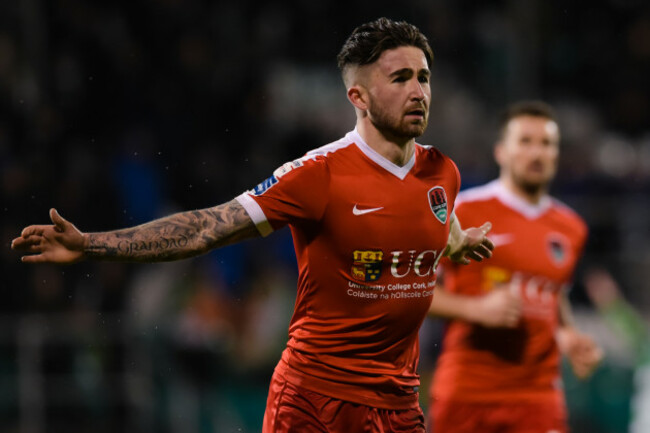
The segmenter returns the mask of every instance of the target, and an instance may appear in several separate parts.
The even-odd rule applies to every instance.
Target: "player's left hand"
[[[480,227],[471,227],[463,231],[461,239],[454,251],[449,250],[445,253],[452,261],[463,264],[469,264],[472,260],[480,262],[485,258],[490,258],[494,249],[494,245],[491,240],[487,237],[487,233],[491,230],[492,226],[490,222],[486,222]]]
[[[590,377],[602,360],[603,356],[603,351],[594,341],[591,337],[572,328],[561,328],[558,333],[558,342],[561,352],[567,357],[575,375],[580,379],[585,379]]]

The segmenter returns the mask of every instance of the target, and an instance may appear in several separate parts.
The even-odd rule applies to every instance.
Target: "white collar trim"
[[[548,195],[543,195],[538,204],[532,204],[511,192],[505,187],[499,179],[493,181],[489,184],[498,199],[507,206],[517,211],[530,219],[533,219],[537,218],[546,212],[553,204],[552,198]]]
[[[355,127],[355,129],[347,134],[348,138],[355,143],[360,150],[370,159],[395,176],[402,180],[406,177],[415,163],[415,150],[409,161],[403,166],[398,166],[381,155],[369,146],[363,139]]]

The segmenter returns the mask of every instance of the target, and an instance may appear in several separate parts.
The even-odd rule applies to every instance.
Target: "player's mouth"
[[[406,112],[406,116],[409,117],[415,117],[420,119],[424,119],[426,112],[424,109],[420,108],[416,109],[414,109]]]
[[[536,173],[543,173],[547,170],[545,166],[542,162],[538,161],[532,161],[528,166],[528,171]]]

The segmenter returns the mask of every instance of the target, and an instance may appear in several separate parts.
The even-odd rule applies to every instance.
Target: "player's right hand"
[[[499,285],[485,295],[477,298],[477,305],[476,312],[477,316],[476,321],[482,325],[489,328],[500,327],[513,328],[518,325],[522,314],[522,301],[520,296],[510,290],[504,285]]]
[[[78,262],[84,258],[84,249],[87,237],[72,224],[61,217],[55,209],[50,209],[49,215],[53,225],[34,225],[24,228],[20,236],[12,241],[11,248],[17,251],[28,254],[21,257],[22,261],[28,263],[58,263],[62,264]]]

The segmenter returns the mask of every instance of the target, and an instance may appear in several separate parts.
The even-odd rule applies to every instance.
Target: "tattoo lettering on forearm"
[[[85,252],[88,257],[133,261],[164,261],[180,259],[195,256],[216,248],[259,235],[254,224],[242,206],[237,201],[233,200],[227,203],[211,208],[179,213],[138,226],[116,231],[89,234],[89,243]]]
[[[182,236],[178,239],[161,237],[161,239],[152,241],[141,241],[139,242],[122,240],[118,243],[117,248],[119,251],[125,254],[132,254],[141,251],[154,251],[178,248],[185,248],[188,244],[190,240],[186,237]]]

